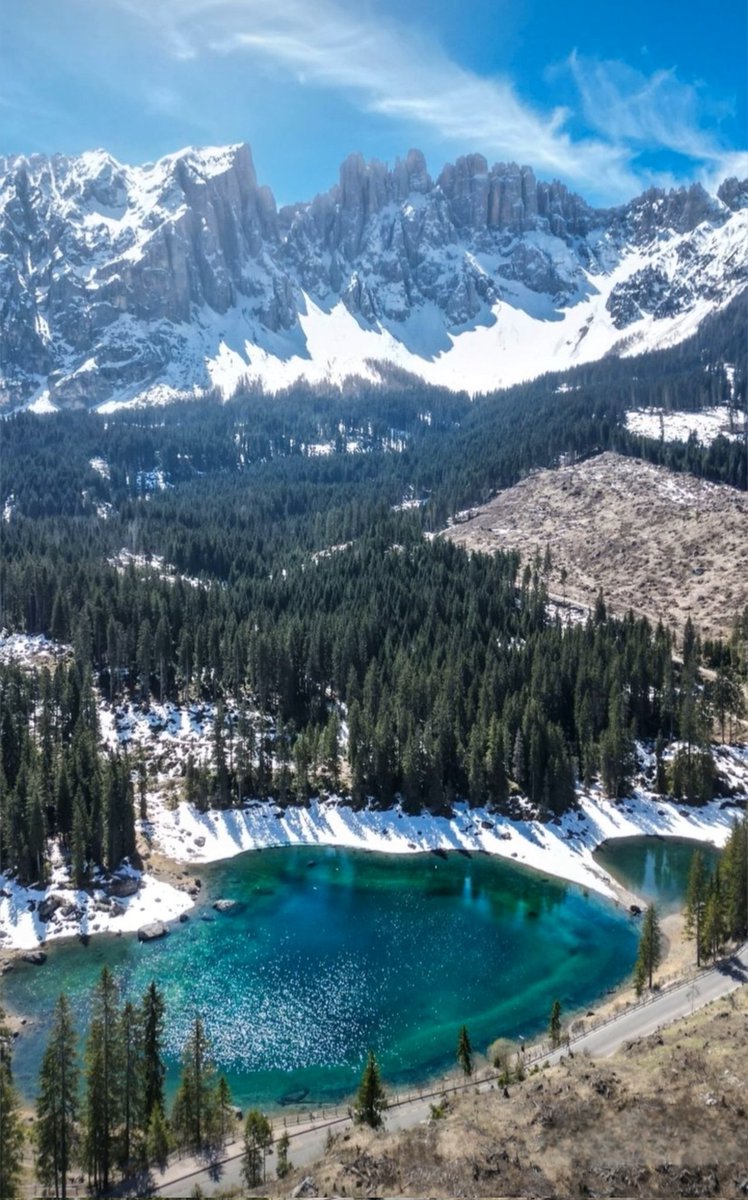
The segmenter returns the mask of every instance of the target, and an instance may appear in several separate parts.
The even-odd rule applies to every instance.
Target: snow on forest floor
[[[242,808],[201,813],[195,807],[177,799],[189,755],[196,763],[209,761],[214,739],[215,708],[209,704],[111,704],[100,702],[100,740],[109,750],[141,748],[149,770],[148,821],[140,823],[141,831],[167,858],[189,865],[218,861],[252,849],[288,846],[333,846],[397,854],[446,850],[486,852],[588,888],[610,898],[620,898],[620,891],[592,854],[605,839],[646,835],[687,838],[723,846],[735,817],[748,799],[748,746],[713,746],[719,774],[737,805],[718,799],[700,809],[667,801],[647,789],[645,772],[652,770],[652,756],[639,746],[639,777],[631,796],[617,803],[606,800],[597,787],[578,792],[579,809],[546,824],[533,819],[528,805],[526,819],[511,819],[489,810],[455,804],[452,818],[406,814],[399,805],[389,810],[354,810],[341,798],[313,799],[307,807],[282,807],[271,801],[249,800]],[[123,871],[138,877],[139,887],[134,896],[110,899],[101,883],[89,892],[73,888],[62,860],[56,859],[47,889],[25,888],[0,876],[0,949],[33,949],[46,940],[79,934],[132,932],[151,920],[173,921],[193,905],[186,892],[146,872]],[[1,634],[0,658],[37,665],[65,650],[41,638]],[[62,902],[47,922],[39,916],[39,904],[52,895]],[[236,719],[236,706],[226,703],[226,751],[231,756],[231,728]],[[268,734],[273,725],[255,712],[248,714],[254,723],[265,721]]]
[[[148,834],[163,853],[180,862],[205,863],[228,858],[252,849],[287,846],[332,846],[396,854],[446,850],[463,850],[493,854],[589,888],[613,899],[619,894],[609,875],[596,864],[592,853],[605,839],[646,835],[685,838],[724,846],[737,810],[716,800],[701,809],[675,804],[638,789],[624,801],[614,803],[604,799],[596,788],[579,794],[579,809],[547,824],[533,819],[517,820],[497,815],[495,811],[456,804],[451,818],[422,814],[411,817],[398,806],[390,810],[355,810],[338,799],[312,800],[308,807],[281,807],[255,800],[239,809],[201,812],[183,801],[171,809],[158,794],[150,796]],[[748,788],[748,761],[743,774]]]
[[[719,434],[733,440],[745,435],[746,417],[727,406],[716,406],[697,411],[667,410],[655,407],[644,409],[629,410],[626,414],[626,427],[631,433],[658,440],[662,438],[666,441],[687,441],[693,432],[703,445],[709,445]]]
[[[131,896],[111,897],[103,879],[89,891],[72,887],[67,866],[58,856],[53,865],[50,883],[45,887],[24,887],[0,874],[0,952],[11,949],[29,951],[48,941],[79,935],[134,932],[147,923],[158,920],[172,922],[193,905],[190,897],[170,884],[127,866],[120,868],[115,878],[131,878],[137,882],[138,890]],[[49,909],[55,908],[45,920],[45,901]]]

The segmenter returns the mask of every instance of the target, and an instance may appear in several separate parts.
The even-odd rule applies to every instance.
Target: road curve
[[[532,1058],[533,1064],[552,1064],[572,1050],[574,1054],[585,1052],[594,1058],[611,1057],[624,1043],[645,1037],[716,1000],[724,997],[748,981],[748,942],[738,952],[719,964],[625,1011],[592,1030],[582,1034],[560,1049]],[[206,1196],[226,1187],[241,1185],[241,1147],[239,1141],[229,1144],[223,1159],[207,1167],[202,1162],[186,1157],[170,1164],[165,1171],[155,1172],[151,1194],[168,1197],[185,1197],[198,1183]],[[323,1155],[329,1131],[336,1132],[351,1124],[347,1117],[289,1129],[291,1140],[289,1156],[294,1167],[311,1164]],[[387,1114],[387,1128],[397,1130],[412,1127],[428,1119],[432,1102],[446,1090],[454,1092],[477,1086],[473,1084],[457,1084],[447,1089],[442,1085],[432,1092],[391,1106]],[[493,1076],[477,1084],[480,1091],[495,1087]],[[272,1157],[268,1161],[268,1175],[272,1173]]]

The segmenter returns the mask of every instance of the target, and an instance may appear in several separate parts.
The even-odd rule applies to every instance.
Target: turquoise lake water
[[[596,861],[624,886],[649,903],[655,902],[662,914],[679,911],[683,908],[691,862],[695,849],[701,851],[707,871],[711,873],[715,868],[721,853],[713,846],[683,839],[670,839],[642,836],[642,837],[609,840],[595,852]]]
[[[25,1095],[33,1094],[50,1011],[61,989],[68,991],[83,1026],[86,1020],[88,991],[105,962],[113,969],[124,996],[139,996],[152,978],[164,990],[168,1008],[169,1080],[173,1087],[186,1031],[196,1011],[203,1015],[219,1068],[226,1073],[238,1103],[318,1105],[348,1096],[356,1085],[367,1047],[375,1048],[388,1084],[420,1080],[453,1065],[458,1028],[466,1022],[476,1049],[483,1051],[496,1037],[530,1037],[546,1027],[552,1001],[558,996],[566,1013],[593,1002],[630,972],[636,952],[638,925],[621,909],[579,888],[487,856],[390,856],[317,848],[266,850],[201,869],[204,905],[164,940],[140,946],[132,935],[50,944],[48,963],[42,968],[21,964],[3,980],[4,1003],[34,1022],[14,1044],[14,1074]],[[220,896],[240,901],[232,914],[214,914],[209,903]]]

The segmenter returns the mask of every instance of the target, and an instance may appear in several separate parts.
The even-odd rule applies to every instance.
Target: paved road
[[[748,981],[748,942],[739,952],[720,966],[709,970],[611,1019],[605,1024],[573,1040],[571,1047],[574,1053],[587,1052],[594,1058],[610,1057],[626,1042],[648,1036],[657,1030],[730,993]],[[197,1182],[207,1196],[221,1187],[241,1185],[241,1148],[238,1142],[227,1146],[225,1159],[211,1169],[186,1158],[172,1164],[154,1179],[153,1195],[187,1197]],[[336,1132],[350,1124],[346,1117],[336,1122],[289,1128],[291,1142],[289,1156],[295,1167],[311,1164],[322,1156],[329,1131]],[[387,1128],[393,1130],[412,1127],[429,1118],[431,1104],[445,1089],[441,1087],[436,1091],[391,1107],[387,1114]],[[569,1050],[563,1048],[531,1061],[542,1063],[554,1063]],[[497,1085],[488,1078],[477,1086],[484,1091]],[[457,1091],[471,1085],[455,1085],[450,1090]],[[268,1159],[268,1170],[272,1171],[273,1158]]]

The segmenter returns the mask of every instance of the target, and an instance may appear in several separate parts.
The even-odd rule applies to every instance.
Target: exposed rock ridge
[[[613,284],[605,304],[612,328],[622,330],[648,316],[658,319],[687,311],[699,298],[722,304],[746,278],[745,246],[714,268],[714,251],[704,237],[740,219],[748,204],[748,181],[727,180],[713,198],[698,184],[668,192],[653,189],[616,210],[594,209],[560,183],[538,181],[529,165],[489,164],[481,154],[465,155],[431,179],[423,155],[414,149],[392,167],[353,154],[342,164],[338,184],[309,202],[277,209],[273,194],[257,180],[249,146],[183,151],[142,167],[123,166],[102,150],[71,158],[60,155],[0,158],[0,403],[16,405],[42,394],[56,404],[96,404],[114,395],[137,395],[161,381],[181,391],[211,383],[206,364],[233,331],[232,352],[248,357],[259,336],[289,338],[277,353],[296,353],[307,296],[326,312],[341,302],[363,325],[403,338],[409,322],[425,312],[441,321],[443,349],[449,349],[446,333],[493,321],[499,302],[523,309],[536,320],[556,319],[596,293],[632,250],[645,253],[646,260]],[[677,271],[661,250],[677,238]]]

